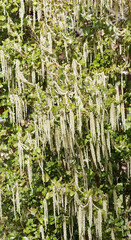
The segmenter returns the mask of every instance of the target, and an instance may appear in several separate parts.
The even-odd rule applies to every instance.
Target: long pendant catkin
[[[98,223],[98,235],[100,240],[102,240],[102,216],[100,208],[98,211],[98,215],[97,219]]]
[[[19,194],[18,181],[16,184],[16,203],[17,211],[20,215],[20,201]]]

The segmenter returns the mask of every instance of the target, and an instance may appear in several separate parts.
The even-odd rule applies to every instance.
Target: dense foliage
[[[131,164],[131,149],[130,74],[129,62],[130,52],[130,25],[131,11],[129,1],[123,0],[42,0],[0,0],[0,26],[2,30],[0,37],[1,70],[0,77],[0,218],[0,239],[26,239],[30,240],[37,239],[56,240],[60,239],[101,240],[120,240],[128,239],[130,235],[130,217],[131,195],[130,186]]]

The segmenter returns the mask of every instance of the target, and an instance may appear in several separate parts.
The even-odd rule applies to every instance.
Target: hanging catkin
[[[104,111],[103,111],[101,119],[101,135],[102,149],[103,154],[106,158],[107,154],[106,143],[104,131],[104,115],[105,115]]]
[[[35,84],[36,82],[36,75],[34,69],[32,72],[32,83]]]
[[[121,91],[122,97],[124,92],[123,87],[123,71],[121,69]]]
[[[43,166],[43,161],[41,161],[43,160],[39,161],[39,165],[42,173],[42,178],[43,184],[45,182],[45,178]]]
[[[33,6],[33,28],[35,28],[36,18],[36,10],[34,4]]]
[[[120,100],[119,91],[119,83],[117,83],[115,87],[116,91],[116,101],[118,102],[117,109],[117,127],[119,123],[120,107],[119,100]]]
[[[94,143],[96,142],[96,129],[94,116],[93,112],[90,112],[90,129],[92,138]]]
[[[81,109],[83,109],[83,104],[81,98],[77,96],[78,102],[77,115],[77,130],[79,131],[80,137],[82,133],[82,118]]]
[[[88,149],[84,149],[84,162],[86,162],[88,169],[89,167],[89,160],[88,153]]]
[[[6,68],[7,70],[7,64],[5,59],[5,55],[3,51],[1,49],[0,53],[1,57],[1,61],[2,71],[3,78],[5,78]]]
[[[74,197],[74,203],[75,209],[75,213],[78,213],[77,209],[78,201],[79,203],[79,198],[77,192],[75,192]]]
[[[55,186],[53,186],[53,192],[52,190],[53,196],[53,209],[54,213],[55,225],[56,227],[56,199]]]
[[[16,110],[16,122],[19,126],[20,125],[23,119],[23,107],[24,103],[23,102],[18,95],[13,95],[13,94],[8,97],[10,97],[10,101],[14,104],[15,104]]]
[[[45,238],[44,231],[44,229],[42,225],[40,227],[40,231],[42,238],[42,240],[46,239]]]
[[[64,206],[64,189],[62,187],[61,192],[61,203],[63,209]]]
[[[48,208],[46,199],[44,199],[44,218],[45,228],[45,232],[47,230],[48,218]]]
[[[104,215],[105,213],[104,217],[104,221],[106,221],[107,217],[107,209],[108,211],[107,206],[107,200],[103,200],[103,205]]]
[[[100,0],[100,13],[102,16],[103,7],[104,1],[102,0]]]
[[[97,222],[98,220],[98,235],[100,240],[102,239],[102,216],[100,208],[98,211]]]
[[[124,103],[121,103],[121,115],[122,123],[125,130],[125,108]]]
[[[74,124],[74,114],[72,110],[70,110],[69,115],[69,124],[70,130],[72,134],[72,138],[74,142],[75,127]]]
[[[77,80],[78,73],[77,68],[77,64],[75,59],[73,59],[72,63],[72,67],[75,78]]]
[[[74,156],[73,140],[72,139],[71,131],[69,131],[67,132],[68,142],[68,147],[71,151]]]
[[[60,134],[61,132],[59,126],[56,126],[55,129],[55,139],[56,149],[59,156],[59,154],[61,146],[61,139]]]
[[[44,131],[46,135],[47,139],[49,143],[50,146],[50,139],[51,141],[50,132],[50,120],[49,119],[45,119],[44,124]]]
[[[96,147],[96,151],[97,161],[101,167],[101,160],[100,147],[99,142],[97,140]]]
[[[5,16],[6,11],[6,7],[5,9],[6,5],[5,6],[4,1],[1,1],[2,3],[4,14]]]
[[[119,48],[119,53],[121,56],[122,52],[122,45],[120,43]]]
[[[14,107],[12,107],[12,111],[10,107],[9,106],[8,110],[9,108],[9,113],[10,121],[14,126],[15,120],[15,116]]]
[[[2,220],[2,190],[0,188],[0,217]]]
[[[36,119],[35,119],[34,123],[35,129],[35,150],[38,146],[39,148],[39,140],[38,127]],[[46,135],[45,134],[45,136],[46,136]]]
[[[41,7],[40,3],[37,7],[37,15],[38,23],[41,19]]]
[[[67,240],[67,234],[66,221],[66,217],[64,215],[63,220],[63,232],[64,240]]]
[[[92,58],[93,56],[91,51],[89,55],[90,57],[90,66],[92,63],[93,58],[92,60]]]
[[[111,239],[114,240],[115,240],[115,237],[113,229],[111,231]]]
[[[47,17],[47,0],[43,0],[44,11],[44,15],[46,19]]]
[[[109,156],[111,156],[111,149],[110,136],[109,129],[107,132],[107,147],[109,152]]]
[[[67,136],[63,136],[62,140],[63,142],[63,146],[65,151],[65,155],[66,153],[67,155],[68,145],[69,147],[68,141],[68,137]],[[68,155],[64,156],[66,157]]]
[[[21,4],[21,6],[19,10],[20,20],[21,18],[21,32],[23,32],[23,20],[25,12],[24,3],[24,1],[22,0],[20,0]]]
[[[56,199],[57,208],[58,216],[60,213],[60,203],[59,205],[60,201],[59,193],[57,191],[56,197],[57,201]]]
[[[79,16],[79,4],[74,4],[74,20],[75,18],[78,22]]]
[[[52,39],[50,31],[48,34],[49,49],[49,53],[52,54]]]
[[[13,205],[14,215],[16,218],[16,211],[15,204],[15,200],[14,187],[12,189],[12,195],[13,199],[12,197]]]
[[[20,202],[19,193],[18,182],[16,182],[16,203],[17,211],[20,215]]]
[[[88,215],[89,221],[89,225],[91,229],[92,224],[93,212],[93,205],[92,196],[89,196],[89,217]]]
[[[84,164],[83,157],[83,153],[81,149],[79,149],[80,161],[82,170],[84,170]]]
[[[96,167],[97,167],[96,160],[95,150],[93,145],[93,141],[94,140],[90,139],[90,148],[93,161]]]
[[[96,125],[97,133],[98,141],[100,141],[100,134],[101,136],[100,129],[100,125],[98,117],[96,120]]]
[[[89,240],[92,240],[91,228],[89,226],[88,230],[88,234]]]
[[[82,235],[83,235],[83,237],[85,236],[85,231],[86,231],[85,227],[87,226],[85,225],[85,220],[87,220],[85,219],[86,218],[86,211],[84,209],[82,209]],[[83,238],[83,239],[85,239]]]
[[[66,40],[64,40],[65,53],[67,61],[68,63],[68,57],[67,44]]]
[[[79,235],[79,239],[81,239],[82,233],[82,209],[80,205],[78,211],[77,215],[78,223]]]
[[[65,214],[67,210],[67,195],[65,193]]]
[[[95,216],[94,214],[94,220],[93,218],[94,222],[94,223],[96,235],[98,238],[98,226],[97,215]]]
[[[77,110],[77,131],[78,129],[80,136],[81,134],[82,125],[82,121],[81,117],[82,119],[81,112],[81,108],[79,105],[79,108]]]
[[[102,106],[102,100],[101,95],[99,90],[98,92],[98,96],[96,97],[97,111],[97,112],[100,117],[100,110]]]
[[[30,146],[31,147],[33,141],[32,140],[30,132],[27,132],[27,135],[26,144]]]
[[[77,189],[78,187],[78,176],[76,168],[75,169],[75,185]]]
[[[30,187],[33,192],[32,185],[32,168],[29,157],[28,156],[27,163],[28,175]]]
[[[110,114],[110,122],[112,127],[112,131],[113,129],[115,132],[116,128],[116,111],[114,103],[111,103]]]
[[[16,110],[16,122],[19,126],[20,125],[23,119],[23,114],[22,107],[23,103],[20,98],[16,95],[14,95],[15,104]]]
[[[88,46],[86,41],[83,46],[83,58],[85,62],[85,68],[87,64],[88,50]]]
[[[60,123],[62,136],[66,136],[66,118],[65,109],[61,109],[60,114]]]
[[[22,174],[22,169],[24,165],[24,161],[23,163],[24,159],[23,150],[22,145],[19,139],[18,146],[18,152],[19,158],[20,172],[21,176]]]
[[[10,93],[11,87],[11,80],[13,76],[12,75],[12,71],[11,67],[8,67],[8,80],[7,78],[8,84],[8,89]]]

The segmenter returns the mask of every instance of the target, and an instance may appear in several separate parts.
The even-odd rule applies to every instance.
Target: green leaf
[[[31,213],[34,217],[36,215],[37,211],[37,209],[33,208],[31,209]]]
[[[3,21],[7,18],[3,15],[0,16],[0,21]]]

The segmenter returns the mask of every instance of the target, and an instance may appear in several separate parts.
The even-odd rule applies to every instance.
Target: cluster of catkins
[[[91,64],[98,50],[103,57],[103,45],[102,36],[105,34],[103,29],[99,32],[98,41],[94,42],[94,49],[90,49],[88,41],[85,41],[80,51],[79,45],[76,51],[80,60],[84,61],[84,66],[78,59],[72,59],[71,63],[69,62],[70,54],[69,46],[73,40],[68,33],[68,26],[73,30],[76,28],[78,32],[76,21],[78,22],[81,13],[88,21],[94,13],[102,18],[106,13],[105,6],[115,19],[116,23],[119,19],[119,13],[124,19],[125,8],[124,10],[125,0],[116,1],[108,0],[71,0],[67,9],[65,1],[56,1],[48,0],[38,1],[36,5],[30,0],[20,0],[19,7],[19,16],[21,24],[21,34],[12,28],[13,22],[6,8],[6,1],[2,1],[4,13],[7,17],[7,25],[8,35],[14,34],[18,40],[14,42],[13,49],[22,56],[23,52],[21,45],[22,39],[24,17],[26,18],[38,44],[40,49],[40,55],[41,67],[39,70],[32,61],[32,67],[31,78],[27,78],[24,69],[19,60],[15,59],[11,66],[10,59],[10,55],[1,49],[0,54],[3,79],[8,82],[9,97],[11,104],[9,108],[10,123],[20,126],[27,117],[28,102],[24,97],[24,90],[31,87],[37,97],[38,101],[33,107],[33,115],[30,123],[33,127],[31,132],[26,129],[26,139],[24,143],[22,133],[18,131],[18,150],[20,173],[21,177],[27,165],[29,183],[32,193],[33,191],[32,183],[33,179],[32,172],[33,164],[30,157],[25,161],[24,156],[24,150],[34,150],[38,148],[42,148],[42,154],[45,155],[47,146],[53,154],[58,154],[58,162],[62,152],[64,152],[63,165],[69,171],[73,171],[74,185],[77,190],[81,191],[79,187],[79,173],[75,164],[71,166],[75,158],[81,169],[83,178],[83,186],[86,192],[89,190],[87,177],[85,169],[92,168],[96,170],[107,171],[112,171],[112,164],[108,161],[110,156],[113,143],[112,136],[112,132],[118,130],[121,124],[125,129],[125,112],[123,98],[123,74],[121,70],[121,82],[117,81],[114,87],[115,92],[109,106],[106,105],[108,88],[109,76],[102,72],[96,72],[89,74],[81,80],[84,69],[87,68],[87,61]],[[55,225],[57,224],[56,217],[60,214],[61,208],[64,209],[63,220],[63,239],[67,240],[67,217],[71,218],[68,230],[71,240],[73,236],[73,226],[74,228],[73,216],[76,216],[78,225],[79,239],[85,240],[86,223],[88,220],[88,239],[92,240],[91,228],[94,223],[97,238],[102,240],[102,221],[106,221],[108,210],[108,196],[103,196],[103,205],[101,209],[94,204],[92,194],[90,194],[85,205],[80,201],[77,191],[74,195],[73,203],[69,201],[69,195],[63,183],[58,189],[52,179],[53,187],[52,196]],[[61,66],[54,54],[53,43],[57,41],[57,35],[54,30],[55,24],[61,32],[66,63],[63,68],[64,80],[60,80],[59,70]],[[20,201],[18,181],[12,189],[12,199],[14,210],[14,216],[16,216],[16,210],[20,215],[22,206],[22,200]],[[45,197],[43,204],[44,204],[44,228],[41,224],[40,229],[42,239],[45,239],[48,225],[48,202]],[[36,74],[38,79],[45,76],[45,71],[47,71],[47,86],[45,92],[46,99],[43,100],[41,94],[41,88],[36,80]],[[45,180],[45,174],[43,160],[38,162],[41,172],[43,184]],[[115,34],[117,37],[126,35],[126,30],[120,30],[114,25]],[[114,203],[114,207],[118,216],[117,197],[116,190],[113,191]],[[37,23],[41,23],[41,27],[39,36],[35,36],[35,31]],[[89,140],[82,148],[80,144],[80,139],[84,139],[88,134]],[[0,190],[0,217],[2,217],[2,190]],[[125,46],[119,45],[119,51],[120,55],[125,54]],[[106,16],[106,25],[112,24],[108,13]],[[112,229],[111,236],[112,240],[116,238]],[[109,184],[112,185],[112,179],[108,175]],[[104,122],[108,123],[108,128],[105,130]],[[48,18],[52,18],[52,23],[48,24]],[[113,48],[116,42],[112,42]],[[25,48],[25,54],[29,50]],[[105,164],[103,164],[103,156],[105,160]],[[63,60],[62,54],[59,59]],[[84,88],[80,87],[83,83]]]

